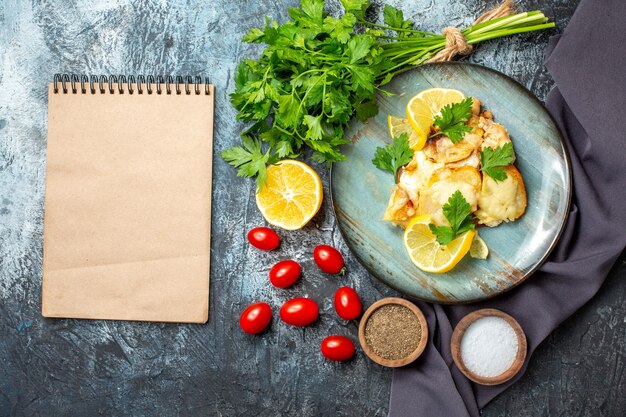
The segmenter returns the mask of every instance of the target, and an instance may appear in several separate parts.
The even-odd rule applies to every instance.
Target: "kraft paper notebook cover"
[[[208,320],[214,87],[206,81],[167,77],[134,78],[57,76],[49,88],[48,131],[45,198],[42,314],[46,317],[204,323]]]

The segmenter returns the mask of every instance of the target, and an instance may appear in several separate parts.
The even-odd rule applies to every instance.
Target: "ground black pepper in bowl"
[[[365,329],[364,334],[366,342],[373,351],[382,358],[390,360],[396,360],[405,358],[415,351],[419,345],[422,335],[422,330],[421,325],[416,315],[408,308],[402,305],[396,304],[387,304],[376,309],[370,316],[365,324]]]

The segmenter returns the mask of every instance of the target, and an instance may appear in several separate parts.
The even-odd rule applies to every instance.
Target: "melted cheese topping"
[[[479,209],[475,214],[481,223],[491,227],[496,226],[503,221],[511,221],[516,219],[522,215],[525,210],[526,204],[526,197],[524,185],[518,171],[510,165],[505,171],[507,172],[507,177],[504,181],[497,182],[487,175],[483,175],[482,189],[479,198]]]
[[[423,191],[427,189],[428,183],[434,172],[443,167],[443,164],[433,162],[427,158],[425,154],[421,151],[415,151],[413,160],[415,167],[415,169],[403,171],[398,184],[407,194],[415,206],[417,206],[419,198],[419,194]]]
[[[477,209],[478,199],[478,194],[480,187],[480,175],[477,170],[470,168],[464,168],[456,170],[445,169],[437,173],[437,179],[431,184],[429,188],[423,191],[420,197],[418,208],[418,214],[429,214],[432,220],[435,225],[450,225],[443,212],[442,207],[448,200],[455,191],[459,190],[470,205],[473,212]]]
[[[462,160],[455,162],[446,164],[446,167],[453,168],[459,168],[465,166],[473,167],[477,169],[479,168],[481,163],[480,159],[479,152],[475,150],[470,156]]]

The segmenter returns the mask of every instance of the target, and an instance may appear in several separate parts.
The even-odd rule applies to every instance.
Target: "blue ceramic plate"
[[[380,113],[366,123],[354,121],[346,133],[352,143],[344,146],[343,151],[348,160],[333,165],[331,176],[331,190],[336,218],[347,244],[365,267],[382,282],[410,296],[435,303],[460,303],[478,301],[498,295],[518,285],[534,272],[546,258],[559,238],[568,213],[571,195],[571,174],[569,160],[557,127],[538,99],[514,80],[494,70],[467,63],[427,64],[395,78],[385,89],[397,95],[391,97],[379,96]],[[508,128],[516,154],[516,165],[523,177],[527,191],[528,206],[524,215],[515,222],[504,223],[494,228],[480,228],[480,234],[491,251],[487,260],[479,260],[466,256],[452,271],[445,274],[424,273],[412,264],[402,243],[403,231],[382,219],[393,183],[392,175],[375,168],[371,162],[376,148],[390,142],[386,118],[388,114],[405,117],[405,107],[410,97],[422,90],[434,87],[458,89],[466,95],[478,98],[494,115],[495,120]]]

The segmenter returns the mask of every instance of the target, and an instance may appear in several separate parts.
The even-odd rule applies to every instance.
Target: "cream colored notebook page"
[[[210,252],[212,153],[214,106],[214,86],[206,82],[167,78],[130,79],[70,77],[59,77],[49,86],[48,131],[45,198],[42,315],[47,317],[205,323],[208,319]]]

